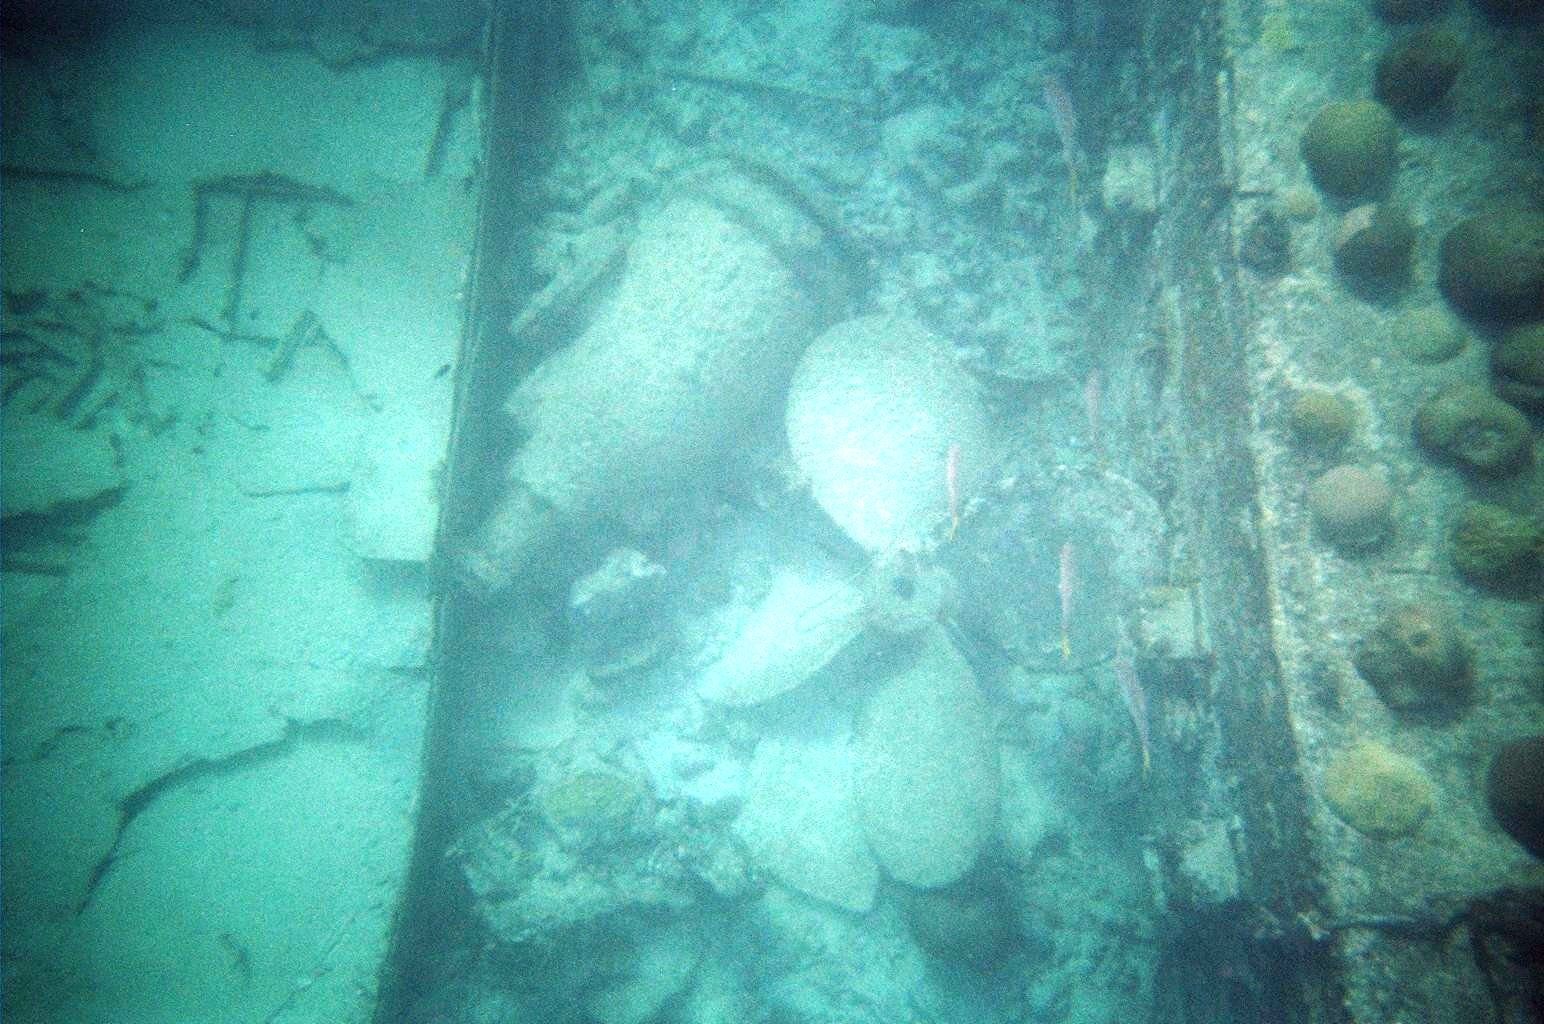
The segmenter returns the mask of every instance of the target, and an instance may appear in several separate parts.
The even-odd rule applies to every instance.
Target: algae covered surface
[[[1482,780],[1495,749],[1541,727],[1535,414],[1492,392],[1490,299],[1509,327],[1530,308],[1531,214],[1487,213],[1483,245],[1449,233],[1503,196],[1538,202],[1538,139],[1528,109],[1539,30],[1455,7],[1423,38],[1378,4],[1223,4],[1197,13],[1171,4],[1059,9],[1009,4],[803,3],[757,7],[576,6],[573,29],[581,82],[558,103],[537,194],[528,269],[535,286],[585,277],[590,239],[622,240],[619,292],[656,278],[660,254],[627,240],[690,194],[796,267],[782,296],[808,329],[787,372],[761,376],[764,415],[715,436],[710,460],[670,466],[672,486],[583,511],[588,542],[639,544],[670,582],[583,629],[650,634],[654,659],[618,674],[543,629],[490,659],[485,772],[498,812],[468,821],[451,868],[476,881],[472,908],[532,972],[512,986],[486,963],[444,981],[435,1005],[492,1006],[535,1015],[575,1013],[567,993],[633,992],[602,1001],[609,1019],[1056,1020],[1397,1019],[1425,999],[1473,1021],[1530,999],[1526,969],[1492,971],[1407,938],[1425,929],[1526,954],[1526,937],[1489,927],[1502,892],[1535,893],[1539,865],[1492,817]],[[587,859],[530,802],[547,779],[600,766],[641,780],[653,799],[619,842]],[[585,323],[608,300],[577,297],[563,317],[515,315],[522,337],[541,346],[613,344]],[[824,300],[782,230],[795,222],[842,268],[840,297]],[[670,982],[556,953],[615,942]],[[625,344],[632,359],[669,332],[638,302]],[[551,707],[555,730],[530,730],[500,707]],[[667,953],[686,931],[703,947],[688,969]],[[707,275],[736,326],[737,284]],[[731,170],[716,182],[695,170],[705,153]],[[528,596],[506,596],[510,616],[529,619]],[[514,848],[510,868],[490,871],[489,852]]]
[[[1043,3],[1014,0],[570,0],[554,4],[195,5],[216,24],[181,36],[186,17],[118,30],[37,12],[5,46],[4,386],[6,1019],[232,1019],[237,1020],[745,1024],[1518,1021],[1538,1018],[1544,704],[1544,476],[1538,449],[1544,283],[1544,33],[1537,4],[1373,0]]]

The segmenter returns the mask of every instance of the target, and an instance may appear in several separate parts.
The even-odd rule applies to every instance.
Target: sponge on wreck
[[[1324,797],[1339,818],[1362,833],[1376,839],[1392,839],[1413,833],[1434,808],[1434,789],[1428,778],[1412,760],[1375,741],[1363,741],[1334,755],[1324,773]]]

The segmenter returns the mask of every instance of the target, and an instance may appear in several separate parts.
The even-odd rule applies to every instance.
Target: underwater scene
[[[1520,1024],[1544,1021],[1544,4],[1533,0],[172,0],[13,0],[0,10],[0,701],[0,1017],[21,1024]]]

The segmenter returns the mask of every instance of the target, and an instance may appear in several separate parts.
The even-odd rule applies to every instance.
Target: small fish
[[[1146,695],[1136,671],[1129,641],[1122,637],[1118,644],[1113,666],[1127,708],[1136,730],[1140,745],[1143,776],[1148,775],[1151,767],[1151,755],[1149,721]]]
[[[1060,641],[1063,661],[1070,661],[1071,653],[1069,631],[1073,606],[1073,594],[1075,583],[1074,549],[1071,542],[1067,541],[1060,547],[1058,592],[1060,597],[1061,623]]]
[[[959,443],[953,443],[948,450],[946,468],[946,481],[950,522],[948,538],[953,541],[960,523],[960,492],[959,477],[961,450]]]
[[[1051,115],[1061,142],[1063,154],[1069,177],[1069,187],[1074,208],[1080,207],[1077,173],[1079,158],[1078,141],[1078,120],[1071,97],[1060,78],[1054,74],[1048,73],[1042,79],[1042,96]]]
[[[1096,366],[1089,369],[1085,379],[1083,391],[1084,406],[1088,425],[1090,444],[1096,458],[1102,461],[1103,453],[1102,449],[1101,416],[1103,382],[1101,369]]]

